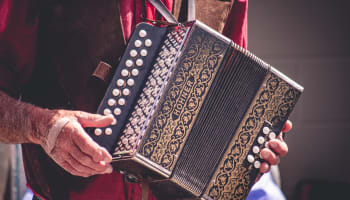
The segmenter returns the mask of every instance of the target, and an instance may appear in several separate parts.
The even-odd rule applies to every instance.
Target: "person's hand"
[[[277,138],[269,141],[268,144],[268,148],[266,148],[262,149],[260,153],[262,158],[268,162],[263,162],[260,167],[260,171],[261,173],[265,173],[269,171],[270,169],[270,165],[275,165],[279,164],[280,160],[280,157],[285,156],[288,152],[288,147],[286,143],[283,139],[283,134],[291,130],[292,126],[292,125],[291,121],[287,120],[282,130],[282,132],[284,133],[279,134]]]
[[[90,138],[83,128],[88,127],[102,127],[110,125],[115,119],[111,116],[104,116],[96,114],[92,114],[80,111],[57,110],[51,120],[53,124],[51,128],[63,121],[59,130],[56,130],[58,135],[53,138],[49,136],[43,138],[40,143],[48,155],[60,166],[70,173],[76,176],[88,177],[92,175],[99,174],[110,173],[112,172],[112,168],[110,164],[112,158],[105,148],[100,147],[99,145]]]

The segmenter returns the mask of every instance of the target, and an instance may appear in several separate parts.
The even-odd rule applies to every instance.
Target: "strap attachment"
[[[156,9],[166,20],[168,22],[171,24],[175,24],[179,25],[179,23],[175,17],[168,9],[163,3],[161,0],[149,0],[149,1]],[[187,21],[194,21],[196,18],[196,9],[195,0],[187,0],[188,5],[187,12],[188,10],[187,17]]]

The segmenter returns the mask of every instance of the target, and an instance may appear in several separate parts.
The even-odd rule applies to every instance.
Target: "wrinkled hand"
[[[266,162],[262,163],[260,170],[261,173],[265,173],[269,171],[270,169],[270,165],[275,165],[279,164],[281,156],[285,156],[288,152],[288,147],[286,143],[283,139],[282,133],[280,134],[279,134],[277,138],[269,141],[267,146],[270,148],[265,148],[260,152],[261,156]],[[282,130],[283,134],[291,130],[292,126],[292,125],[291,121],[287,120]]]
[[[68,122],[64,126],[57,137],[57,138],[51,151],[49,152],[44,148],[50,157],[60,166],[70,173],[76,176],[88,177],[92,175],[99,174],[110,173],[112,172],[112,168],[110,164],[112,157],[107,151],[107,150],[101,147],[89,137],[83,128],[88,127],[102,127],[110,125],[114,120],[113,116],[105,116],[78,111],[58,110],[53,119],[53,124],[58,120],[64,118],[68,118]]]

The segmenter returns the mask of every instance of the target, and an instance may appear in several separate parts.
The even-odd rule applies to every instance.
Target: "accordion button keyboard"
[[[147,56],[148,53],[146,49],[143,49],[140,51],[140,55],[144,57]]]
[[[124,96],[129,96],[130,94],[130,90],[127,88],[123,89],[123,92],[122,92]]]
[[[109,99],[107,103],[108,103],[109,106],[115,106],[116,104],[116,100],[114,99]]]
[[[94,133],[96,136],[100,136],[102,134],[102,130],[100,128],[96,128],[94,132]]]
[[[116,84],[118,87],[122,87],[125,86],[125,81],[122,79],[118,79],[116,83]]]
[[[115,108],[114,110],[114,114],[117,116],[121,115],[122,111],[120,108]]]
[[[139,58],[139,59],[136,60],[136,66],[141,67],[143,66],[143,60]]]
[[[276,138],[276,134],[274,132],[270,132],[269,135],[269,139],[271,140]]]
[[[134,76],[138,76],[139,74],[139,70],[137,69],[132,69],[131,74]]]
[[[118,103],[120,106],[124,106],[126,102],[127,101],[123,98],[119,98],[121,99],[118,99]]]
[[[105,131],[106,136],[107,135],[111,135],[112,133],[112,129],[110,128],[106,128]]]
[[[260,152],[260,148],[258,146],[254,146],[253,149],[253,153],[258,154]]]
[[[269,134],[270,130],[268,127],[264,127],[263,129],[263,133],[266,135]]]
[[[116,97],[120,96],[121,93],[119,89],[113,89],[112,94],[114,94],[112,95]]]
[[[127,59],[125,63],[126,67],[130,67],[129,68],[133,66],[133,61],[129,59],[128,60]]]
[[[254,163],[254,167],[257,169],[259,169],[261,165],[261,162],[259,161],[255,161]]]
[[[247,159],[249,163],[253,163],[255,160],[253,155],[249,155],[248,154]]]
[[[259,144],[263,144],[265,142],[265,138],[261,136],[259,136],[257,141],[258,141]]]
[[[134,44],[136,48],[137,47],[138,48],[142,46],[142,41],[140,40],[135,40]]]
[[[135,85],[135,83],[134,79],[131,78],[127,80],[127,85],[131,87]]]
[[[147,32],[145,30],[141,30],[139,31],[139,35],[142,39],[143,38],[147,36]]]
[[[150,39],[146,39],[145,42],[145,46],[147,47],[151,47],[152,45],[152,40]]]
[[[104,109],[103,113],[105,114],[103,115],[108,115],[112,114],[111,110],[107,108],[105,109]]]
[[[139,54],[138,53],[137,51],[133,49],[133,50],[130,51],[130,55],[131,57],[135,57]]]
[[[123,69],[121,72],[121,76],[126,77],[130,76],[130,73],[127,69]]]

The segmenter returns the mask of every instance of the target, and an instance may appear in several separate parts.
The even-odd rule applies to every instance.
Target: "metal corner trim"
[[[281,72],[275,68],[271,66],[270,69],[271,73],[272,73],[278,76],[293,87],[297,89],[298,91],[303,92],[304,89],[305,88],[290,78],[286,75]]]

